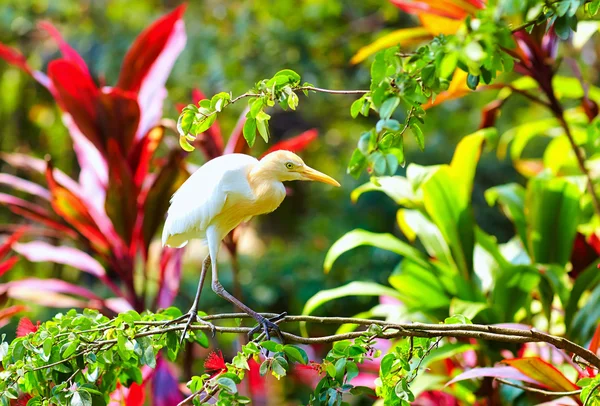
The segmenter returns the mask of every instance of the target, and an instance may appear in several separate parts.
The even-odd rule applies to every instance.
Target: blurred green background
[[[240,280],[245,301],[253,308],[260,311],[299,313],[307,299],[320,290],[358,279],[384,283],[398,262],[397,255],[373,248],[362,248],[340,260],[329,275],[323,274],[323,260],[330,245],[350,229],[363,228],[376,232],[390,232],[400,235],[395,221],[397,205],[383,194],[366,194],[354,205],[350,200],[350,191],[369,179],[365,174],[359,181],[346,174],[346,165],[360,135],[371,124],[365,119],[352,120],[348,111],[354,97],[311,94],[307,101],[303,96],[297,112],[274,111],[272,123],[273,142],[312,128],[319,128],[319,137],[302,155],[308,164],[330,174],[343,184],[340,189],[301,183],[291,184],[292,193],[275,213],[253,220],[243,232],[240,256]],[[191,90],[198,87],[208,96],[221,91],[232,91],[234,95],[242,93],[258,81],[286,67],[299,72],[305,80],[323,88],[342,89],[364,89],[369,87],[369,63],[353,67],[348,61],[360,47],[370,43],[384,32],[417,23],[384,0],[339,1],[325,0],[280,0],[276,2],[208,0],[189,4],[185,15],[187,43],[167,83],[169,94],[163,116],[175,120],[178,114],[174,104],[191,102]],[[4,0],[0,17],[0,41],[21,50],[34,68],[45,70],[46,64],[58,54],[56,44],[34,26],[38,20],[49,20],[55,24],[68,42],[82,55],[95,77],[102,78],[107,85],[115,84],[124,54],[136,36],[155,19],[178,5],[179,1],[135,1]],[[39,157],[50,153],[57,167],[72,175],[78,172],[69,137],[54,101],[45,89],[19,70],[0,61],[0,150],[29,153]],[[423,164],[448,163],[458,139],[478,129],[481,107],[492,98],[493,94],[474,94],[429,110],[425,127],[426,149],[421,153],[410,135],[406,135],[407,161]],[[512,227],[496,208],[489,208],[483,198],[483,191],[491,186],[519,179],[509,162],[499,162],[493,151],[486,153],[478,169],[474,196],[476,219],[481,228],[505,241],[513,235]],[[192,245],[186,258],[182,288],[176,304],[186,310],[194,294],[203,251],[195,252]],[[52,264],[35,264],[22,261],[4,279],[28,276],[75,278],[73,269]],[[352,315],[371,307],[377,299],[339,300],[320,309],[323,314]],[[528,119],[523,102],[510,100],[498,124],[500,131]],[[209,313],[231,310],[231,305],[206,290],[200,308]],[[218,118],[226,136],[234,126],[242,107],[237,104]],[[222,255],[221,280],[226,288],[231,288],[232,278],[226,255]],[[33,320],[49,318],[57,309],[40,309],[30,316]],[[10,211],[0,206],[0,225],[15,222]],[[191,163],[202,164],[201,152],[190,154]],[[259,141],[255,147],[257,154],[267,147]],[[14,323],[3,329],[13,335]],[[176,143],[176,135],[170,133],[168,142]],[[0,162],[0,171],[8,171],[9,167]]]

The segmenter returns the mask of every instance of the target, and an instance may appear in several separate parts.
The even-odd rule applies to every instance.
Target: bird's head
[[[279,150],[268,154],[261,159],[260,163],[261,169],[267,172],[281,182],[295,180],[316,181],[325,183],[339,187],[340,185],[335,179],[308,166],[304,162],[300,157],[289,151],[283,150]]]

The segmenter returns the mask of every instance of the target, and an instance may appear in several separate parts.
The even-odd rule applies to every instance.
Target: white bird
[[[183,247],[192,239],[200,239],[208,245],[209,255],[204,260],[197,291],[192,307],[188,313],[175,321],[189,317],[181,337],[182,341],[192,321],[196,319],[202,322],[197,316],[200,294],[208,267],[212,265],[212,290],[219,295],[232,303],[257,320],[258,326],[248,334],[252,335],[262,327],[268,338],[270,329],[280,335],[275,319],[268,320],[248,307],[224,289],[218,279],[216,258],[222,241],[232,229],[255,216],[272,212],[281,204],[286,195],[285,188],[282,182],[296,180],[317,181],[340,187],[336,180],[306,165],[300,157],[289,151],[280,150],[271,153],[259,160],[244,154],[229,154],[218,157],[206,163],[189,177],[176,192],[171,199],[162,236],[162,244],[172,247]]]

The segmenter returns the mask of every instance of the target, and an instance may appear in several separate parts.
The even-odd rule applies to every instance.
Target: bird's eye
[[[291,162],[287,162],[285,165],[287,169],[291,169],[290,170],[294,168],[294,164]]]

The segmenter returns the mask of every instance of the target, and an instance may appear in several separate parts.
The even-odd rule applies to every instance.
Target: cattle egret
[[[285,188],[282,182],[296,180],[317,181],[340,187],[336,180],[306,165],[300,157],[289,151],[280,150],[271,153],[259,160],[244,154],[229,154],[218,157],[206,163],[189,177],[171,198],[170,205],[162,235],[162,244],[172,247],[183,247],[192,239],[200,239],[208,245],[209,254],[204,261],[194,302],[189,312],[177,320],[188,319],[181,338],[183,340],[190,325],[194,319],[203,322],[197,315],[200,294],[208,268],[212,265],[212,289],[216,294],[229,301],[254,318],[258,323],[257,327],[250,332],[250,337],[262,327],[268,338],[270,329],[280,335],[275,319],[267,319],[251,309],[225,290],[218,280],[217,269],[217,256],[221,242],[231,230],[255,216],[272,212],[282,203],[286,194]]]

